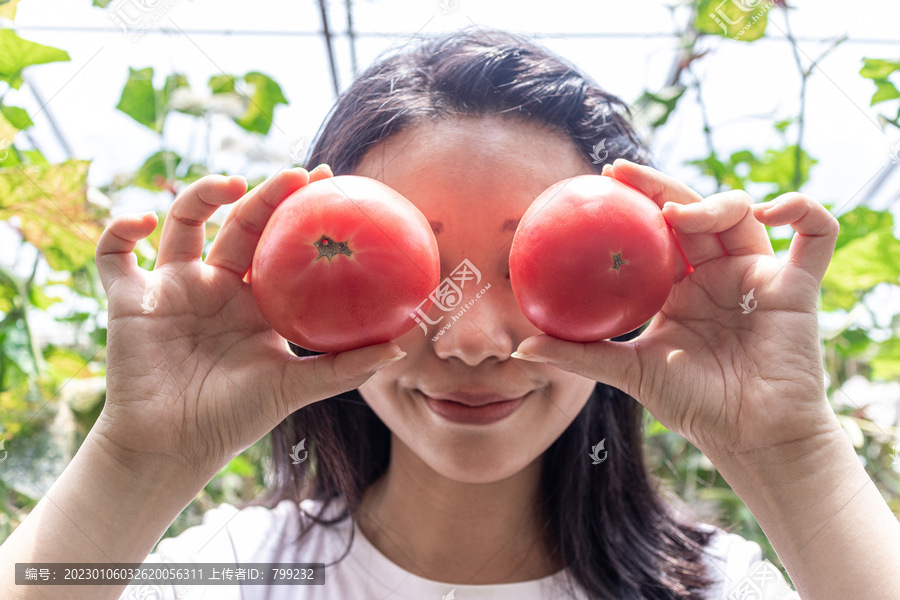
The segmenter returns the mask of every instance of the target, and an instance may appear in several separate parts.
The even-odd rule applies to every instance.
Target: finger
[[[322,163],[310,171],[310,183],[324,179],[334,176],[332,171],[329,165]]]
[[[734,190],[709,196],[700,202],[686,205],[668,203],[663,206],[663,214],[670,223],[683,233],[691,235],[707,233],[717,233],[727,255],[750,255],[759,254],[775,257],[765,228],[754,216],[751,208],[753,201],[747,193],[741,190]]]
[[[100,236],[95,253],[95,261],[102,284],[107,294],[115,281],[124,276],[135,282],[141,281],[142,275],[138,266],[137,259],[133,252],[137,241],[146,238],[155,229],[157,222],[156,214],[151,212],[142,215],[124,214],[116,216],[109,224]]]
[[[678,204],[688,204],[702,201],[702,196],[681,181],[650,167],[619,158],[615,160],[612,166],[611,176],[618,180],[635,188],[655,201],[661,208],[667,202],[674,202]]]
[[[296,168],[281,172],[257,186],[245,195],[238,204],[233,207],[215,238],[206,259],[206,264],[228,270],[243,278],[248,272],[261,235],[273,212],[285,199],[308,183],[309,176],[305,169]]]
[[[246,190],[246,180],[241,176],[227,177],[220,175],[208,175],[190,184],[174,201],[164,221],[156,264],[156,268],[171,262],[183,262],[201,258],[205,239],[205,223],[220,206],[231,203],[240,198]]]
[[[703,197],[683,183],[653,168],[631,162],[624,159],[616,159],[607,174],[622,182],[631,186],[656,202],[661,209],[668,202],[681,205],[699,203]],[[679,252],[676,258],[676,281],[680,280],[701,263],[726,255],[716,236],[704,235],[689,237],[675,228],[675,238],[679,247]]]
[[[323,399],[337,395],[359,387],[377,371],[402,359],[406,354],[396,344],[390,342],[338,353],[330,353],[308,357],[297,357],[291,353],[285,371],[285,390],[297,390],[297,393],[287,393],[285,399],[286,404],[282,418],[310,403],[311,399]]]
[[[798,233],[792,239],[788,254],[788,261],[801,267],[821,282],[832,256],[839,231],[839,224],[836,218],[821,204],[799,193],[791,192],[778,197],[770,202],[753,205],[753,214],[763,225],[774,226],[789,224]]]
[[[634,368],[638,360],[636,348],[633,342],[615,342],[605,341],[586,343],[570,342],[542,334],[524,339],[512,355],[516,359],[547,363],[578,375],[615,387],[634,397],[638,390],[638,381],[634,378],[638,370]]]

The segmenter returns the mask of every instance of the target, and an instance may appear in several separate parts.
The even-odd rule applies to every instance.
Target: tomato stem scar
[[[348,246],[347,241],[337,242],[324,235],[318,240],[312,244],[319,250],[319,254],[316,258],[317,261],[319,258],[326,257],[330,261],[335,255],[340,254],[351,256],[352,252]]]
[[[617,254],[613,254],[613,268],[619,272],[621,266],[628,263],[622,258],[622,254],[621,252]]]

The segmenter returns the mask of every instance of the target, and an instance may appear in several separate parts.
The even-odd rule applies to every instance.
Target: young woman
[[[96,260],[109,300],[107,399],[101,417],[61,478],[3,546],[0,585],[4,598],[163,598],[468,599],[597,598],[605,599],[798,598],[749,541],[691,519],[672,499],[663,499],[643,464],[641,422],[643,407],[704,452],[757,517],[804,600],[900,598],[900,527],[860,464],[826,399],[815,300],[838,234],[837,222],[820,204],[795,192],[757,205],[741,190],[705,197],[648,166],[649,154],[630,129],[626,107],[562,60],[517,35],[465,31],[432,39],[382,60],[361,75],[339,101],[312,150],[313,171],[285,170],[247,194],[242,177],[207,176],[179,194],[165,220],[155,270],[140,271],[131,250],[157,223],[146,215],[116,216],[99,241]],[[313,355],[285,342],[262,320],[245,277],[261,232],[277,204],[307,183],[334,174],[372,176],[397,190],[424,212],[438,239],[443,277],[468,259],[492,287],[436,341],[416,327],[393,342],[337,354]],[[523,317],[508,283],[508,252],[517,221],[534,199],[552,183],[602,168],[602,173],[637,187],[661,206],[685,253],[671,296],[648,327],[612,341],[576,345],[543,335]],[[13,585],[13,562],[160,562],[325,562],[312,576],[324,585],[144,587],[127,591],[111,586],[30,587]],[[272,492],[262,505],[210,510],[201,525],[155,545],[170,523],[226,462],[271,431],[276,472]],[[763,226],[787,224],[797,231],[784,265],[776,259]],[[204,223],[219,206],[238,200],[202,262]],[[140,306],[148,289],[159,295],[157,308],[146,315]],[[593,165],[592,147],[605,138],[607,163]],[[607,459],[595,465],[590,449],[605,438]],[[747,315],[738,305],[751,289],[759,305]]]

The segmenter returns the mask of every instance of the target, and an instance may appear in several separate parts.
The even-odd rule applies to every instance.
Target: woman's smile
[[[422,397],[429,409],[444,419],[456,423],[474,425],[483,425],[493,423],[509,416],[523,403],[530,392],[517,396],[510,396],[494,393],[481,393],[457,392],[442,394],[427,394],[419,390],[413,390],[416,394]]]

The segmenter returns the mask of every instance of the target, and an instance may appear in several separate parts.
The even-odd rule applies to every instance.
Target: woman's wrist
[[[143,468],[124,463],[106,449],[96,436],[89,434],[73,460],[31,513],[0,548],[0,562],[5,563],[0,578],[0,590],[12,593],[12,598],[43,598],[48,589],[14,586],[12,563],[19,562],[139,563],[143,561],[172,522],[206,483],[187,478],[169,466],[147,462]],[[73,598],[117,598],[118,586],[74,586],[66,592]]]
[[[833,428],[802,442],[753,453],[746,453],[713,461],[723,476],[754,515],[785,566],[797,589],[803,597],[828,599],[850,597],[895,598],[900,590],[900,569],[895,557],[900,555],[900,526],[861,464],[848,438],[838,424]]]

